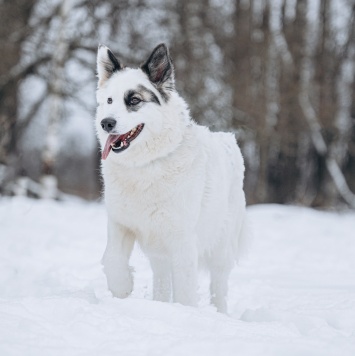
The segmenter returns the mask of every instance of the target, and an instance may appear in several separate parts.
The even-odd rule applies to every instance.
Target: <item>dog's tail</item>
[[[237,263],[240,264],[244,261],[245,261],[248,256],[250,252],[253,241],[253,230],[249,219],[246,212],[245,211],[244,216],[236,243],[235,250],[235,255]]]

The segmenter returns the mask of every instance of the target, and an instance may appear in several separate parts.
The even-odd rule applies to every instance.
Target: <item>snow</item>
[[[24,198],[1,198],[0,206],[0,355],[94,355],[204,355],[264,355],[296,356],[339,355],[355,355],[355,213],[322,212],[300,207],[269,205],[249,207],[248,213],[253,222],[255,237],[249,256],[242,265],[233,270],[230,281],[229,315],[218,314],[208,302],[207,276],[201,273],[200,302],[198,308],[152,301],[150,266],[138,247],[134,251],[131,262],[135,269],[135,286],[132,296],[124,300],[112,298],[107,289],[100,262],[105,245],[105,232],[106,218],[103,204],[75,200],[64,202],[43,201]]]

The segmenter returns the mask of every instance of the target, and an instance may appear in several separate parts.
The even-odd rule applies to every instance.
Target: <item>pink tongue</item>
[[[108,156],[111,149],[111,144],[116,141],[121,136],[119,135],[109,135],[105,144],[105,146],[102,152],[102,159],[105,160]]]

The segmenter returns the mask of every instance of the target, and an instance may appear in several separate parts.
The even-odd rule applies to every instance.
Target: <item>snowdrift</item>
[[[218,314],[208,302],[207,278],[201,271],[200,302],[198,308],[152,301],[150,266],[139,248],[135,248],[131,261],[135,271],[135,287],[132,295],[125,300],[113,299],[107,289],[100,262],[105,245],[106,215],[102,204],[73,201],[63,203],[16,198],[2,198],[0,205],[0,355],[86,355],[140,355],[229,356],[278,355],[282,356],[355,355],[355,213],[327,213],[304,208],[272,205],[250,207],[248,212],[254,228],[254,240],[248,257],[233,270],[230,281],[229,316]]]

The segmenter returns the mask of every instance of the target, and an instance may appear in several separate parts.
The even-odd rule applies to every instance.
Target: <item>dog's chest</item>
[[[143,168],[128,169],[123,172],[118,170],[104,169],[105,187],[105,199],[109,215],[118,222],[131,228],[150,230],[162,227],[163,221],[169,221],[169,217],[179,215],[179,211],[183,210],[191,190],[196,189],[199,180],[198,173],[199,167],[191,164],[193,160],[189,160],[168,162],[158,165],[153,165]]]

